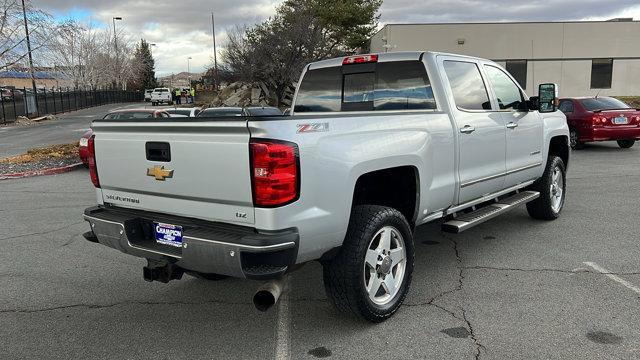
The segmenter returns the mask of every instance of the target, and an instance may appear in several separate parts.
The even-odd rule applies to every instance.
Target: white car
[[[153,106],[164,103],[170,105],[173,103],[172,98],[171,92],[169,88],[155,88],[151,94],[151,98],[150,100]]]

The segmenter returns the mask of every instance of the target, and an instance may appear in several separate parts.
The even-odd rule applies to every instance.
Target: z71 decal
[[[311,123],[307,124],[297,124],[297,133],[302,133],[321,132],[325,132],[329,130],[329,123]]]

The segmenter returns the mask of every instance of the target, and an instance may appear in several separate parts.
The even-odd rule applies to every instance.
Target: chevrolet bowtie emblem
[[[172,170],[164,169],[164,166],[155,166],[147,169],[147,176],[153,176],[156,180],[163,181],[167,178],[172,178],[174,170]]]

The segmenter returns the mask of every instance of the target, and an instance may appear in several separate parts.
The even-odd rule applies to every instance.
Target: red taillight
[[[252,140],[250,143],[250,149],[252,158],[251,163],[254,205],[261,207],[272,207],[284,205],[298,199],[299,188],[298,149],[296,144],[288,142],[269,140]]]
[[[605,116],[593,115],[591,121],[592,119],[592,126],[602,126],[607,122],[607,118]]]
[[[97,170],[96,160],[95,155],[95,142],[94,144],[95,135],[92,135],[88,140],[87,148],[88,156],[88,164],[90,175],[91,180],[93,184],[98,189],[100,186]]]
[[[378,61],[378,55],[374,54],[368,54],[364,55],[357,55],[346,57],[343,60],[342,64],[345,65],[353,64],[370,63],[374,63]]]

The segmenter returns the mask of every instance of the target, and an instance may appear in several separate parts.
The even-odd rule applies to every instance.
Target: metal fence
[[[32,89],[1,89],[1,102],[0,124],[3,124],[14,121],[20,116],[35,117],[50,114],[56,114],[113,103],[126,102],[135,102],[144,100],[144,92],[136,91],[104,90],[92,90],[88,91],[76,90],[51,90],[41,89],[34,95]]]

